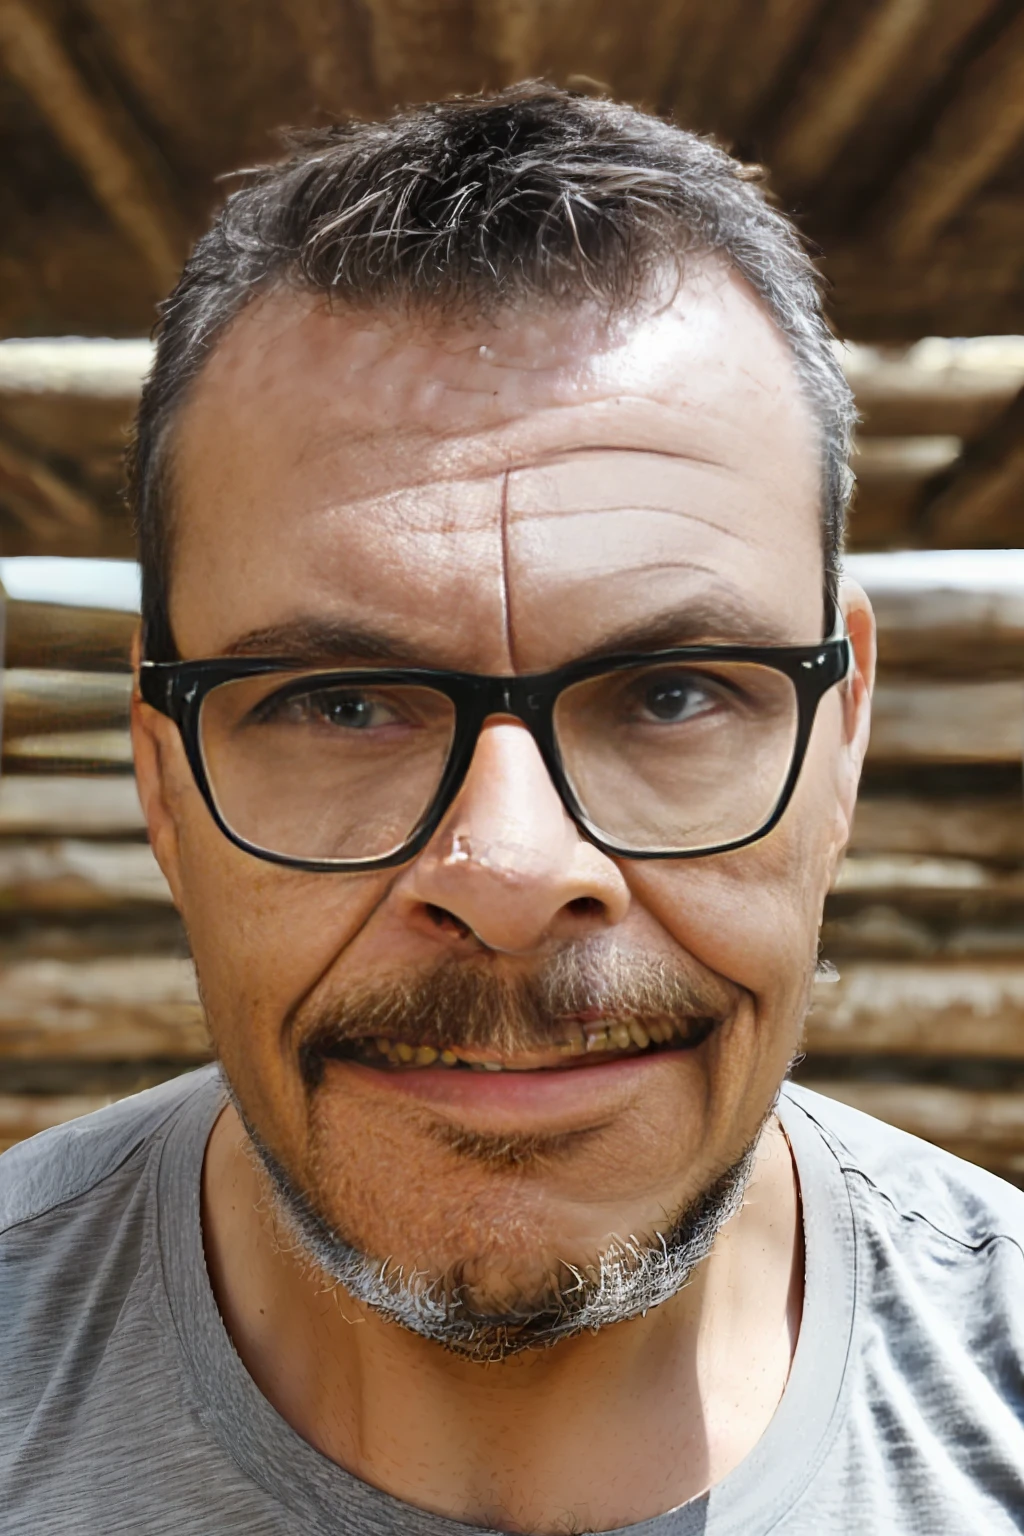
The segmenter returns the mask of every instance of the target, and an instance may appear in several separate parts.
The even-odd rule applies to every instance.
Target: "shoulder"
[[[0,1235],[85,1196],[138,1156],[196,1093],[215,1089],[215,1068],[207,1067],[127,1098],[81,1118],[64,1123],[12,1147],[0,1157]]]
[[[966,1250],[981,1250],[1000,1238],[1013,1247],[1024,1261],[1024,1193],[998,1177],[937,1147],[840,1102],[789,1083],[783,1089],[782,1119],[797,1111],[813,1123],[842,1170],[853,1195],[860,1192],[883,1218],[909,1229],[922,1225]]]

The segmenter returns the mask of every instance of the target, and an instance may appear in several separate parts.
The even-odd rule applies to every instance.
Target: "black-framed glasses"
[[[513,717],[529,729],[566,810],[586,837],[608,854],[635,859],[688,858],[725,852],[761,839],[779,822],[794,792],[820,699],[849,674],[853,653],[839,621],[831,639],[811,646],[702,645],[610,656],[535,675],[497,676],[421,668],[299,669],[285,659],[235,658],[141,663],[140,688],[145,701],[177,723],[195,781],[220,830],[239,848],[272,862],[310,871],[368,871],[399,865],[424,849],[465,779],[484,723],[495,716]]]

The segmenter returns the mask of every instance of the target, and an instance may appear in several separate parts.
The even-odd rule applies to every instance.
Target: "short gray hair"
[[[140,543],[144,654],[159,661],[176,655],[168,614],[169,501],[168,434],[181,402],[223,330],[257,293],[279,284],[324,294],[346,306],[484,316],[530,298],[572,304],[595,299],[616,311],[638,302],[655,275],[697,253],[721,253],[755,290],[790,343],[799,379],[820,431],[825,589],[835,598],[850,480],[848,462],[854,406],[823,315],[821,280],[794,226],[763,194],[759,170],[742,165],[711,141],[625,106],[535,83],[495,93],[420,106],[379,122],[356,121],[290,136],[288,158],[248,173],[193,252],[158,321],[156,358],[141,400],[129,462],[129,494]]]

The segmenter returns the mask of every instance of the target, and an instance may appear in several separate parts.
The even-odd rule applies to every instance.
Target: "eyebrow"
[[[400,636],[365,626],[306,614],[281,623],[252,630],[230,642],[220,653],[225,656],[274,657],[298,667],[330,667],[366,663],[379,666],[441,666],[442,661],[423,656],[421,647]],[[720,593],[670,608],[614,630],[589,647],[572,655],[571,661],[590,661],[621,653],[657,651],[698,644],[773,645],[793,643],[793,637],[784,633],[778,622],[748,609],[729,595]]]
[[[727,594],[716,594],[663,610],[612,632],[574,659],[589,661],[618,653],[649,652],[703,644],[773,646],[797,643],[778,621],[765,614],[750,610]]]
[[[230,642],[220,653],[225,656],[278,657],[301,666],[314,666],[344,662],[364,662],[413,665],[414,647],[410,642],[381,630],[317,616],[304,616],[252,630]]]

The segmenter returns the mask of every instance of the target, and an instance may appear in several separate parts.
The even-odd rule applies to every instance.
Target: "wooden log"
[[[154,1058],[196,1061],[208,1059],[210,1051],[191,961],[171,956],[122,956],[85,960],[33,959],[0,966],[0,1058],[27,1060],[61,1059],[122,1061]]]
[[[816,984],[812,1011],[807,1023],[805,1048],[810,1055],[914,1055],[932,1059],[944,1056],[1024,1060],[1024,961],[950,963],[853,960],[841,964],[839,981]]]
[[[866,853],[954,856],[983,860],[1024,860],[1024,797],[1004,798],[918,798],[900,795],[876,796],[862,795],[857,805],[851,849]]]
[[[127,729],[87,731],[55,732],[5,739],[0,769],[3,773],[72,774],[130,772],[133,766],[131,742]]]
[[[99,909],[138,903],[165,906],[172,902],[169,890],[148,844],[65,840],[16,841],[0,840],[0,911],[29,911],[38,913]]]
[[[883,853],[871,855],[855,853],[847,857],[840,868],[833,889],[836,895],[894,899],[959,900],[966,896],[997,901],[1024,901],[1024,866],[1009,867],[991,866],[972,859],[942,857],[916,853]]]
[[[808,1087],[982,1165],[1017,1172],[1024,1166],[1024,1093],[978,1090],[930,1084],[803,1078]]]
[[[1008,674],[1024,678],[1024,584],[1008,580],[1003,588],[943,585],[940,579],[928,587],[890,581],[873,583],[868,576],[866,583],[877,620],[879,666],[885,671],[940,675],[968,674],[974,679]],[[849,562],[855,576],[858,561]]]
[[[1017,13],[973,60],[928,139],[891,184],[886,197],[884,220],[886,248],[908,268],[1017,147],[1024,128],[1024,13]]]
[[[2,677],[3,727],[5,741],[9,743],[14,738],[72,731],[96,731],[126,727],[131,695],[131,678],[114,674],[19,668],[7,668]]]
[[[1022,389],[985,435],[971,443],[949,474],[937,477],[921,518],[928,542],[938,545],[984,541],[1010,518],[1018,518],[1024,489],[1024,393]]]
[[[5,507],[36,537],[45,545],[54,543],[64,536],[89,537],[96,533],[102,522],[99,510],[87,492],[69,482],[41,457],[4,435],[0,435],[0,489]]]
[[[840,356],[862,420],[857,431],[862,443],[866,437],[917,437],[935,435],[966,439],[974,438],[999,417],[1024,383],[1024,348],[994,347],[972,342],[937,344],[932,340],[895,357],[866,346],[844,346]]]
[[[137,615],[116,610],[71,606],[64,604],[10,600],[7,605],[3,664],[10,669],[49,669],[96,672],[130,671],[130,649],[138,623]]]
[[[989,682],[904,683],[884,682],[877,687],[873,702],[869,758],[875,762],[970,763],[1019,762],[1024,752],[1024,682],[993,681]]]
[[[24,775],[0,774],[0,837],[45,834],[53,836],[107,836],[140,832],[145,826],[134,780],[126,775],[94,776]]]
[[[46,1095],[0,1093],[0,1154],[19,1142],[52,1127],[93,1112],[113,1102],[120,1095],[84,1094]]]
[[[140,133],[133,120],[112,96],[102,101],[80,73],[55,29],[41,10],[21,0],[0,0],[0,51],[9,74],[24,89],[115,224],[147,264],[156,292],[162,296],[174,283],[186,248],[184,232],[164,168]]]
[[[819,183],[870,106],[885,88],[923,32],[933,21],[931,0],[880,0],[879,4],[861,11],[856,29],[846,35],[826,59],[815,61],[816,66],[805,71],[782,115],[782,120],[767,157],[776,179],[790,197],[804,195]]]

